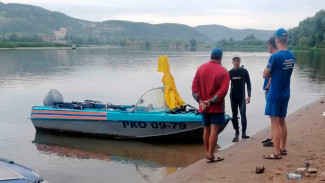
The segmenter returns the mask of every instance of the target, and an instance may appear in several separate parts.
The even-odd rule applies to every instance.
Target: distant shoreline
[[[72,45],[70,44],[54,43],[47,43],[39,42],[41,43],[33,42],[1,42],[0,40],[0,50],[21,50],[34,49],[45,50],[49,49],[66,50],[72,49]],[[76,45],[76,49],[103,48],[141,48],[150,50],[151,49],[161,48],[180,49],[189,49],[192,51],[203,49],[210,49],[214,46],[208,47],[200,47],[194,48],[182,47],[178,48],[170,47],[160,47],[154,46],[147,48],[134,46],[130,46],[126,47],[115,45]],[[267,48],[264,46],[250,46],[246,45],[248,46],[219,46],[222,47],[224,51],[237,51],[260,52],[267,51]],[[325,48],[302,47],[300,46],[290,46],[289,44],[288,49],[295,51],[325,51]]]
[[[0,47],[0,50],[34,50],[45,50],[49,49],[64,50],[73,50],[71,46],[41,46],[39,47]],[[86,49],[92,48],[90,49],[99,48],[120,48],[122,47],[111,45],[103,45],[105,46],[97,45],[83,45],[81,46],[77,46],[76,49],[83,49],[88,48]]]

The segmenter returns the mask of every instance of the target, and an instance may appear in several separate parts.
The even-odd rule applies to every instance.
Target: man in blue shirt
[[[269,159],[282,159],[281,155],[287,155],[286,148],[287,133],[287,129],[285,121],[290,94],[290,80],[292,72],[294,67],[295,59],[293,52],[287,49],[287,42],[288,34],[286,30],[281,28],[276,31],[275,35],[275,39],[276,45],[279,51],[271,55],[268,62],[267,66],[263,73],[263,77],[266,78],[272,77],[271,82],[267,98],[265,110],[265,115],[269,115],[271,118],[271,125],[273,137],[274,149],[273,153],[263,157]]]
[[[273,35],[268,41],[268,49],[270,54],[272,54],[278,51],[277,46],[276,48],[275,38]],[[263,89],[265,92],[265,98],[266,100],[267,96],[270,86],[271,82],[271,78],[265,78],[264,82]],[[263,141],[262,142],[263,146],[268,147],[274,147],[274,145],[272,141],[273,137],[272,136],[272,132],[271,130],[270,137]]]

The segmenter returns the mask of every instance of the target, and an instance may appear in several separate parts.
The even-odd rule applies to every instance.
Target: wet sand
[[[272,153],[273,147],[263,147],[261,141],[267,138],[270,131],[269,127],[251,136],[250,139],[241,140],[232,146],[215,153],[215,156],[225,157],[224,161],[207,164],[204,158],[195,163],[176,172],[165,177],[161,182],[199,183],[226,182],[261,182],[265,183],[284,182],[293,182],[286,178],[285,174],[290,172],[294,173],[297,168],[304,167],[304,162],[310,162],[310,168],[315,168],[319,171],[315,174],[305,174],[302,178],[302,182],[325,182],[325,118],[322,114],[325,110],[325,99],[322,98],[309,105],[302,108],[291,115],[287,116],[286,121],[288,129],[287,151],[288,155],[283,156],[281,160],[266,160],[262,156]],[[261,174],[256,174],[255,169],[259,166],[265,166],[265,171]]]

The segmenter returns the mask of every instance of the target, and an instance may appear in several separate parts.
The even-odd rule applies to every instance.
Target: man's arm
[[[250,103],[251,91],[251,86],[250,77],[248,72],[246,69],[246,76],[244,77],[246,77],[245,81],[247,86],[247,90],[248,96],[246,99],[246,103],[249,104]]]
[[[270,68],[265,68],[265,70],[263,72],[263,78],[270,78],[271,74],[270,76],[271,70]]]
[[[192,95],[195,100],[199,103],[200,103],[200,100],[198,95],[199,91],[199,75],[198,71],[197,71],[193,79],[192,86]]]
[[[265,90],[269,90],[271,82],[271,76],[268,81],[267,86],[266,85]]]
[[[274,55],[274,54],[270,56],[267,66],[263,72],[263,78],[270,78],[271,76],[271,68],[273,68],[273,64],[275,56]]]
[[[246,71],[246,77],[245,81],[247,85],[247,88],[248,96],[251,97],[251,83],[249,74],[247,70]]]
[[[192,95],[195,100],[199,103],[200,103],[200,100],[197,93],[193,92]]]

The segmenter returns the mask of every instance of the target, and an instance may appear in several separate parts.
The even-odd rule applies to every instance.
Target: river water
[[[144,50],[117,48],[80,48],[76,50],[64,49],[5,49],[0,51],[0,156],[18,162],[34,169],[48,181],[54,183],[76,182],[81,183],[94,182],[135,183],[158,182],[163,177],[204,157],[203,144],[151,144],[139,142],[68,136],[57,136],[45,133],[36,133],[35,129],[29,118],[32,106],[41,105],[44,97],[48,90],[55,88],[61,92],[65,101],[81,101],[89,99],[116,104],[135,104],[142,93],[151,88],[163,86],[161,82],[162,74],[157,73],[157,58],[161,55],[168,55],[171,68],[178,90],[184,101],[190,105],[198,106],[191,95],[191,83],[198,66],[209,60],[210,50],[199,50],[195,51],[183,50]],[[291,97],[288,110],[289,114],[321,97],[324,97],[325,83],[325,52],[315,51],[311,52],[295,52],[297,61],[292,77],[291,90]],[[251,102],[247,107],[248,128],[247,133],[252,134],[270,125],[269,119],[263,115],[265,103],[263,88],[262,72],[265,67],[269,56],[269,52],[229,52],[225,51],[222,65],[228,69],[232,69],[231,56],[238,53],[241,57],[243,64],[250,74],[252,85],[252,95]],[[219,146],[224,147],[231,144],[234,133],[231,122],[219,138]],[[231,115],[229,94],[226,99],[226,112]]]

